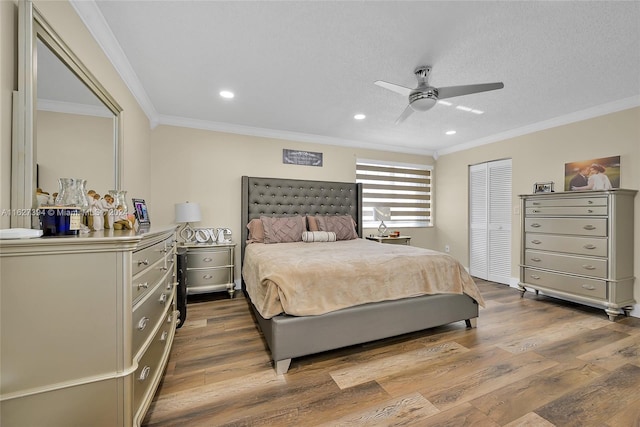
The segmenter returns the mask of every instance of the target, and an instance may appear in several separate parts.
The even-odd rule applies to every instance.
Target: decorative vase
[[[89,202],[87,198],[85,186],[86,186],[86,180],[74,178],[59,178],[59,191],[55,201],[55,206],[68,207],[73,207],[82,211],[86,211],[89,206]]]
[[[115,208],[125,213],[129,213],[126,201],[126,197],[127,191],[125,190],[108,190],[108,194],[112,196],[114,200],[113,204]]]

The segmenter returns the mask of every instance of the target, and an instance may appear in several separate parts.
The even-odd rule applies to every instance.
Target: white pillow
[[[302,240],[305,242],[336,242],[336,233],[327,231],[306,231],[302,233]]]

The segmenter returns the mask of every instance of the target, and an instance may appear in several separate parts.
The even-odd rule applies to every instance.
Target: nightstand
[[[411,236],[401,235],[397,237],[392,237],[388,236],[384,237],[371,235],[366,237],[366,239],[379,242],[380,243],[393,244],[410,245]]]
[[[229,293],[230,298],[233,298],[235,290],[234,275],[234,252],[236,244],[232,242],[226,243],[182,243],[179,247],[179,252],[186,251],[186,294],[189,295],[225,291]]]

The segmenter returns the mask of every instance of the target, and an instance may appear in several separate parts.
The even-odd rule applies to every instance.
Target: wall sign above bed
[[[323,167],[323,153],[319,152],[313,152],[287,149],[283,149],[283,164],[290,164],[310,166],[314,166]]]

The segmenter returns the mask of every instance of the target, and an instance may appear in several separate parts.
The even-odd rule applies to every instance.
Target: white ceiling
[[[561,124],[640,105],[640,2],[636,1],[535,1],[470,1],[142,1],[72,0],[73,4],[141,104],[153,125],[168,124],[321,143],[375,148],[408,153],[441,154]],[[430,82],[435,87],[502,81],[505,89],[448,99],[454,106],[437,105],[427,112],[415,113],[399,126],[393,123],[407,105],[406,98],[372,84],[377,79],[415,88],[414,67],[421,65],[433,65]],[[458,104],[485,111],[481,116],[457,109]],[[237,95],[230,101],[217,94],[225,88]],[[355,113],[367,114],[363,122],[352,119]],[[444,135],[447,130],[457,130],[454,136]]]

